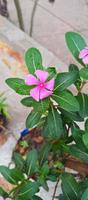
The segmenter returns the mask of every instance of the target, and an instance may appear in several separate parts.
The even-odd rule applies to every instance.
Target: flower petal
[[[25,84],[28,85],[37,85],[39,81],[38,81],[36,77],[31,74],[28,74],[25,79]]]
[[[86,65],[88,65],[88,55],[83,58],[83,63]]]
[[[85,48],[80,51],[79,58],[81,59],[85,57],[87,54],[88,56],[88,47]]]
[[[37,101],[39,101],[40,91],[39,87],[38,86],[30,90],[30,96]]]
[[[0,200],[4,200],[5,199],[1,196],[0,195]]]
[[[45,82],[47,80],[48,76],[48,72],[41,70],[36,70],[35,73],[37,77],[41,82]]]
[[[54,87],[54,83],[55,83],[54,79],[52,79],[46,83],[45,84],[45,88],[49,90],[53,91]]]
[[[45,89],[41,89],[40,94],[40,100],[41,100],[47,97],[52,95],[52,91],[49,91]]]
[[[4,200],[11,200],[11,198],[7,198]]]

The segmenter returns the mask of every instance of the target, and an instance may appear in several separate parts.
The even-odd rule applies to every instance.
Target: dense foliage
[[[56,182],[56,185],[52,199],[52,200],[56,198],[60,200],[87,200],[88,198],[88,155],[88,94],[83,92],[83,88],[86,83],[87,85],[88,75],[88,66],[84,64],[83,60],[79,58],[80,51],[84,49],[87,45],[83,38],[77,33],[71,32],[67,32],[65,37],[67,45],[72,54],[78,63],[77,65],[72,63],[68,68],[68,72],[57,72],[55,67],[51,67],[45,68],[42,62],[42,57],[39,51],[34,48],[28,49],[25,55],[25,59],[28,70],[30,74],[34,75],[37,70],[48,72],[48,80],[46,81],[54,80],[54,88],[51,95],[49,95],[45,98],[40,98],[36,101],[33,97],[32,94],[34,86],[26,84],[25,80],[18,78],[10,78],[6,80],[6,83],[17,93],[21,95],[25,95],[27,96],[20,101],[25,106],[32,108],[26,120],[26,127],[30,130],[29,135],[32,130],[37,128],[39,132],[43,139],[43,142],[40,148],[33,148],[28,152],[27,156],[23,157],[19,154],[15,152],[13,160],[15,165],[12,169],[4,166],[0,166],[0,172],[5,178],[9,183],[13,184],[13,190],[9,194],[0,187],[0,194],[5,198],[9,196],[11,199],[18,200],[43,200],[36,194],[42,186],[47,192],[49,189],[47,183],[48,180]],[[61,194],[56,197],[56,189],[58,186],[59,181],[61,181],[62,194]],[[71,87],[73,84],[76,90],[76,94],[72,94]],[[67,167],[76,171],[74,174],[71,170],[67,172],[66,167]],[[80,122],[83,122],[85,128],[81,129],[80,127]],[[49,92],[52,90],[48,87]]]

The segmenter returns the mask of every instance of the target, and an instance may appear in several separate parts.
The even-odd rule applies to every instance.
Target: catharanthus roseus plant
[[[42,200],[42,197],[39,197],[37,193],[38,193],[41,187],[48,191],[49,189],[47,181],[51,181],[56,182],[55,188],[52,196],[52,200],[56,199],[63,200],[88,200],[88,95],[87,93],[88,87],[87,83],[88,79],[88,48],[86,43],[79,33],[69,32],[66,35],[66,42],[69,49],[76,60],[78,65],[71,63],[68,68],[68,72],[59,72],[53,67],[43,67],[42,57],[39,51],[34,48],[28,49],[25,55],[25,59],[28,70],[28,75],[24,79],[18,78],[10,78],[6,80],[6,83],[17,93],[21,95],[25,95],[27,96],[20,101],[25,106],[31,108],[31,110],[26,120],[26,129],[21,133],[21,141],[21,145],[27,147],[27,152],[24,157],[19,152],[14,152],[13,157],[14,164],[15,164],[13,168],[2,166],[0,166],[0,172],[4,177],[7,181],[13,185],[13,189],[9,192],[4,191],[4,189],[0,188],[0,194],[4,199],[8,197],[15,200]],[[56,191],[58,186],[59,180],[61,184],[62,193],[56,195]],[[75,89],[75,94],[73,94],[71,85],[74,85]],[[82,121],[84,125],[84,128],[80,128],[80,124]],[[85,94],[83,88],[86,84],[87,89]],[[27,135],[26,141],[22,139],[23,138],[25,139],[25,135]]]

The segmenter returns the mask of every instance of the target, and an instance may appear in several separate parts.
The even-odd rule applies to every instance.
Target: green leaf
[[[77,61],[82,65],[84,65],[81,59],[79,59],[79,54],[82,49],[87,46],[85,41],[80,34],[73,32],[67,32],[65,36],[66,42],[69,49],[72,54]]]
[[[55,67],[48,67],[47,70],[49,73],[48,81],[49,79],[50,81],[53,77],[54,79],[57,73]]]
[[[78,73],[79,75],[79,68],[74,64],[70,64],[69,67],[69,72],[74,72],[74,71]]]
[[[20,156],[22,155],[16,152],[14,152],[13,155],[12,159],[14,162],[17,169],[23,170],[24,166],[24,160],[22,156]]]
[[[4,166],[0,166],[0,172],[5,179],[10,183],[15,185],[19,183],[18,182],[23,180],[24,178],[24,176],[20,170],[13,168],[15,169],[9,169],[9,168]]]
[[[81,130],[75,126],[75,125],[74,123],[71,129],[72,135],[74,139],[74,140],[79,148],[84,151],[85,151],[85,145],[84,147],[82,136],[83,138],[84,131]]]
[[[8,197],[8,193],[5,191],[4,190],[4,189],[0,187],[0,196],[3,196],[4,198]]]
[[[22,200],[25,200],[23,199],[28,200],[29,198],[32,199],[34,195],[38,192],[38,184],[36,182],[32,182],[28,181],[26,182],[24,182],[18,190],[18,192],[17,197]]]
[[[49,132],[47,132],[47,136],[48,136],[55,139],[56,138],[60,138],[63,134],[64,130],[63,129],[63,125],[61,117],[58,111],[52,107],[51,108],[49,111],[48,118],[47,117],[48,128]]]
[[[81,200],[88,200],[88,187],[83,194]]]
[[[62,109],[60,109],[62,114],[62,117],[63,115],[66,122],[70,122],[71,123],[73,121],[77,121],[81,122],[85,120],[80,116],[78,112],[69,112]]]
[[[85,163],[88,164],[88,153],[77,147],[77,145],[72,145],[70,148],[70,154],[78,158]]]
[[[52,145],[48,143],[44,143],[46,144],[43,144],[40,150],[39,155],[39,160],[41,166],[47,159],[48,161],[48,156]]]
[[[66,72],[57,74],[57,76],[55,80],[55,89],[53,90],[61,91],[65,90],[67,88],[74,83],[75,83],[78,77],[78,72],[74,71],[75,72]]]
[[[40,197],[35,195],[36,196],[34,196],[29,200],[44,200]]]
[[[82,136],[85,147],[88,149],[88,132],[84,132],[86,133]]]
[[[26,127],[30,129],[37,127],[39,123],[41,117],[41,113],[33,111],[28,115],[26,122]]]
[[[76,65],[72,64],[69,65],[69,70],[70,72],[74,72],[74,71],[78,74],[78,78],[75,83],[74,83],[78,91],[80,90],[81,82],[80,74],[79,73],[79,69]]]
[[[60,93],[58,92],[57,94],[57,92],[53,94],[52,98],[60,105],[60,107],[69,112],[70,111],[74,112],[79,111],[80,107],[79,108],[79,104],[75,97],[74,97],[72,93],[71,95],[71,93],[67,91],[64,91]]]
[[[88,67],[84,68],[83,67],[80,71],[80,77],[86,80],[88,80]]]
[[[67,198],[67,199],[72,200],[77,200],[78,198],[78,184],[74,178],[73,176],[68,173],[63,173],[61,177],[62,177],[62,189],[65,194]]]
[[[25,61],[28,68],[28,70],[31,74],[35,74],[33,73],[38,69],[43,69],[42,64],[42,58],[40,53],[38,49],[34,48],[31,48],[27,50],[25,54]]]
[[[23,99],[22,98],[21,102],[24,106],[31,107],[33,107],[35,111],[37,111],[43,113],[48,109],[49,105],[49,99],[47,98],[38,102],[34,100],[33,99],[32,97],[28,97]]]
[[[15,90],[16,93],[23,95],[29,95],[29,90],[30,92],[31,87],[27,85],[25,85],[25,83],[23,79],[15,78],[8,78],[6,81],[7,85],[14,90]]]
[[[79,103],[80,107],[79,113],[82,118],[84,118],[88,116],[88,95],[81,93],[80,94],[79,93],[77,97],[76,95],[76,97]]]
[[[85,122],[85,130],[88,131],[88,117]]]
[[[26,166],[27,174],[30,175],[35,172],[37,168],[38,156],[37,151],[34,149],[30,151],[27,156],[26,161]]]

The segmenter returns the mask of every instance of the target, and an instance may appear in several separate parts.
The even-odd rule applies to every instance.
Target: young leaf
[[[86,80],[88,80],[88,67],[84,68],[83,67],[80,71],[80,77]]]
[[[68,173],[63,173],[62,176],[62,189],[65,194],[68,198],[70,200],[78,200],[78,184],[74,178],[73,176]]]
[[[31,111],[31,112],[28,116],[26,120],[26,127],[31,129],[36,127],[39,123],[41,117],[41,113],[33,111]]]
[[[80,34],[73,32],[67,32],[65,36],[66,42],[69,49],[76,60],[82,65],[84,65],[81,59],[79,59],[79,54],[81,50],[87,46],[85,41]]]
[[[49,132],[47,132],[47,136],[48,136],[55,139],[56,138],[60,138],[63,134],[64,130],[63,129],[63,125],[61,117],[58,111],[52,107],[51,108],[49,111],[48,118],[47,117],[48,128]]]
[[[80,94],[79,93],[77,97],[76,95],[76,97],[79,103],[80,107],[79,113],[82,118],[84,118],[88,116],[88,95],[81,93]]]
[[[38,156],[37,151],[34,149],[30,151],[27,156],[26,161],[26,166],[27,174],[30,175],[35,172],[37,168]]]
[[[31,87],[27,85],[25,85],[25,83],[23,79],[15,78],[8,78],[6,81],[7,85],[13,89],[13,91],[14,89],[16,93],[23,95],[29,95],[29,90],[30,92]]]
[[[75,112],[79,111],[80,107],[79,108],[79,104],[75,97],[74,97],[72,93],[71,95],[71,93],[67,91],[64,91],[60,93],[59,92],[55,92],[52,97],[60,106],[60,107],[69,112],[71,112],[69,111]]]
[[[31,74],[35,74],[34,73],[37,69],[41,69],[42,70],[43,69],[42,64],[42,58],[40,53],[38,49],[34,48],[31,48],[27,50],[25,54],[25,60],[28,70]]]
[[[75,72],[70,72],[58,73],[55,81],[55,89],[53,90],[57,91],[55,90],[59,91],[63,91],[64,90],[74,83],[75,83],[78,77],[78,72],[74,71]]]

